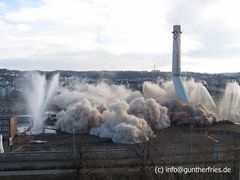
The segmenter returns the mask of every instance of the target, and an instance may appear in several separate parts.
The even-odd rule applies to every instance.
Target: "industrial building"
[[[17,132],[16,120],[16,116],[4,115],[0,115],[0,135],[1,133],[4,140],[15,137],[15,136]]]

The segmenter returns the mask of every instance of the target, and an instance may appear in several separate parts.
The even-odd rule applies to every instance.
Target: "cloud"
[[[0,10],[4,9],[6,6],[7,5],[3,2],[0,2]]]
[[[7,31],[11,29],[12,27],[12,26],[8,24],[1,20],[0,21],[0,31]]]
[[[219,1],[215,0],[211,1],[163,0],[123,0],[119,1],[115,0],[42,0],[32,4],[28,4],[28,1],[22,1],[20,6],[16,9],[5,12],[0,18],[0,49],[1,55],[0,60],[5,61],[10,59],[15,62],[17,67],[19,60],[28,62],[37,68],[55,69],[52,64],[53,61],[68,59],[69,65],[61,65],[59,68],[68,66],[69,69],[79,67],[85,67],[80,69],[94,68],[100,70],[101,68],[110,70],[119,68],[128,69],[144,69],[151,70],[153,64],[160,64],[161,70],[171,70],[172,33],[172,24],[181,24],[183,32],[182,37],[183,69],[193,68],[194,64],[199,58],[213,61],[218,58],[228,58],[236,59],[240,56],[236,44],[240,44],[240,38],[238,31],[240,24],[236,23],[236,28],[234,25],[238,11],[236,11],[237,1],[232,0],[230,4],[226,0]],[[204,65],[198,64],[197,69],[204,71],[206,70]],[[44,64],[36,63],[33,59],[40,59]],[[230,71],[235,68],[228,66]],[[115,63],[118,59],[121,63]],[[90,66],[89,62],[95,63]],[[195,62],[188,61],[190,59]]]
[[[216,3],[208,5],[204,10],[202,13],[203,18],[211,22],[221,22],[221,25],[225,28],[229,30],[240,30],[240,23],[238,20],[239,14],[239,10],[240,2],[236,0],[217,0]]]
[[[20,31],[30,31],[32,29],[30,25],[27,25],[25,24],[20,23],[16,25],[17,30]]]

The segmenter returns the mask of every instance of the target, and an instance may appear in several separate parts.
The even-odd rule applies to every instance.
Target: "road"
[[[233,162],[239,158],[240,147],[232,146],[223,146],[219,145],[199,148],[188,145],[170,144],[165,147],[147,146],[121,146],[113,148],[107,147],[89,147],[80,149],[75,151],[75,159],[72,150],[65,149],[41,151],[24,151],[5,153],[0,155],[0,170],[25,170],[58,169],[71,169],[73,166],[73,162],[77,162],[81,161],[81,166],[88,168],[100,168],[108,166],[115,167],[136,167],[140,161],[148,161],[145,158],[146,153],[150,153],[149,159],[153,160],[157,164],[161,163],[162,164],[197,164],[206,162],[213,163],[229,163]]]
[[[47,175],[54,174],[62,174],[71,173],[74,171],[70,169],[63,169],[61,170],[34,170],[18,171],[0,171],[0,177],[3,176],[16,176],[31,175],[44,175],[49,174]]]

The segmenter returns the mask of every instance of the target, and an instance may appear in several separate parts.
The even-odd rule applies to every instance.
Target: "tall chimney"
[[[187,103],[188,101],[188,96],[185,89],[184,85],[181,78],[181,32],[182,34],[180,25],[174,25],[173,28],[173,43],[172,62],[172,79],[174,84],[175,90],[179,100],[184,103]]]
[[[174,25],[173,28],[173,44],[172,61],[173,61],[172,64],[172,72],[174,76],[181,76],[181,32],[182,34],[181,30],[181,26],[179,25]]]

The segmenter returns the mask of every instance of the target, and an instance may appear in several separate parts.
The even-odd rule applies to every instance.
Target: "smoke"
[[[121,100],[126,98],[129,94],[130,90],[126,89],[123,85],[108,85],[108,84],[104,82],[100,82],[96,84],[90,84],[83,80],[76,79],[72,79],[71,83],[66,86],[62,86],[59,90],[59,94],[52,99],[51,103],[58,106],[59,108],[64,109],[68,106],[77,102],[81,102],[85,99],[87,99],[93,107],[97,107],[101,106],[105,108],[108,108],[111,103],[117,100]]]
[[[144,82],[143,84],[143,88],[142,90],[145,98],[152,98],[156,99],[160,101],[160,97],[162,100],[165,96],[166,97],[167,94],[165,90],[156,84],[155,84],[151,82]]]
[[[212,111],[216,110],[216,107],[214,102],[211,96],[205,87],[206,86],[203,86],[201,82],[197,82],[192,78],[183,81],[185,88],[189,98],[189,102],[193,105],[202,105]],[[160,84],[159,85],[151,82],[144,82],[143,85],[143,93],[145,98],[152,98],[156,99],[159,103],[162,103],[169,100],[173,101],[177,99],[177,96],[175,90],[174,85],[172,81],[168,81],[164,82],[160,82]]]
[[[183,104],[177,101],[177,98],[172,81],[163,82],[159,85],[149,82],[144,82],[143,87],[143,93],[145,98],[153,98],[151,99],[147,99],[144,103],[149,102],[145,106],[149,108],[154,106],[151,106],[150,100],[157,102],[162,105],[160,108],[161,110],[155,112],[163,112],[159,118],[166,117],[166,113],[167,111],[172,125],[183,125],[204,126],[208,126],[213,124],[216,120],[216,116],[214,112],[215,108],[216,108],[215,104],[207,90],[200,82],[195,82],[195,80],[191,78],[191,79],[183,81],[188,95],[190,103],[188,104]],[[142,106],[136,106],[141,103],[137,103],[133,105],[133,111],[137,114],[146,114],[146,112],[142,113],[144,105],[143,100],[137,100],[142,102]],[[159,119],[155,116],[152,116],[154,120]],[[144,115],[145,119],[148,119],[146,115]],[[169,126],[166,125],[162,128]],[[149,112],[153,112],[151,109]],[[164,121],[165,123],[168,121]],[[157,128],[156,126],[153,127]],[[159,126],[159,124],[156,125]]]
[[[151,98],[145,100],[143,97],[139,97],[130,102],[129,114],[134,114],[134,115],[140,118],[144,118],[148,123],[148,124],[157,129],[161,129],[166,128],[170,126],[170,120],[167,113],[168,113],[168,109],[165,107],[164,107],[157,103],[157,102],[155,99]]]
[[[200,105],[181,104],[180,102],[176,101],[169,101],[164,104],[167,108],[168,108],[169,112],[168,114],[171,120],[172,125],[184,125],[203,126],[209,126],[216,122],[216,118],[215,114],[205,108],[204,106]]]
[[[200,101],[193,101],[189,104],[182,104],[176,101],[176,94],[172,82],[168,81],[157,84],[150,82],[144,82],[142,92],[138,91],[133,91],[122,85],[107,84],[103,81],[92,84],[76,78],[64,81],[61,85],[50,88],[53,93],[50,93],[52,98],[48,98],[48,106],[44,105],[45,113],[48,112],[51,116],[55,113],[56,117],[56,121],[55,125],[57,129],[70,133],[81,131],[86,131],[93,135],[101,137],[111,138],[113,142],[124,143],[137,143],[147,141],[154,136],[154,129],[161,129],[169,127],[171,124],[176,125],[183,125],[206,126],[211,125],[216,119],[213,113],[209,112],[204,106],[198,104]],[[200,85],[193,85],[194,81],[184,82],[191,97],[196,96],[196,87],[198,90]],[[204,94],[204,91],[198,91]],[[42,110],[44,108],[38,107]],[[44,117],[48,117],[46,114]]]
[[[125,143],[137,143],[150,140],[149,138],[153,137],[153,133],[152,128],[156,128],[158,129],[165,128],[170,126],[170,121],[167,113],[168,111],[166,107],[162,107],[154,98],[144,98],[144,95],[139,91],[132,91],[121,85],[110,85],[104,82],[99,82],[96,84],[90,84],[85,81],[80,81],[75,78],[74,83],[68,83],[67,85],[60,87],[57,94],[51,100],[50,104],[56,106],[60,109],[60,112],[56,112],[56,117],[57,121],[55,125],[57,129],[70,133],[74,131],[80,131],[84,130],[89,131],[90,134],[102,137],[111,138],[114,142]]]
[[[102,116],[100,112],[94,107],[93,107],[87,99],[85,99],[81,102],[79,102],[69,105],[66,109],[59,112],[56,117],[58,120],[56,123],[56,128],[62,130],[66,132],[71,133],[74,131],[89,130],[90,128],[100,126],[100,125],[102,121]]]
[[[90,134],[95,135],[101,137],[112,138],[113,142],[126,143],[138,143],[146,141],[150,140],[148,139],[153,136],[153,133],[150,127],[144,119],[140,118],[137,117],[133,115],[129,115],[127,111],[128,111],[129,106],[125,101],[122,101],[111,104],[110,109],[104,112],[103,115],[103,124],[99,127],[93,128],[90,130]]]

